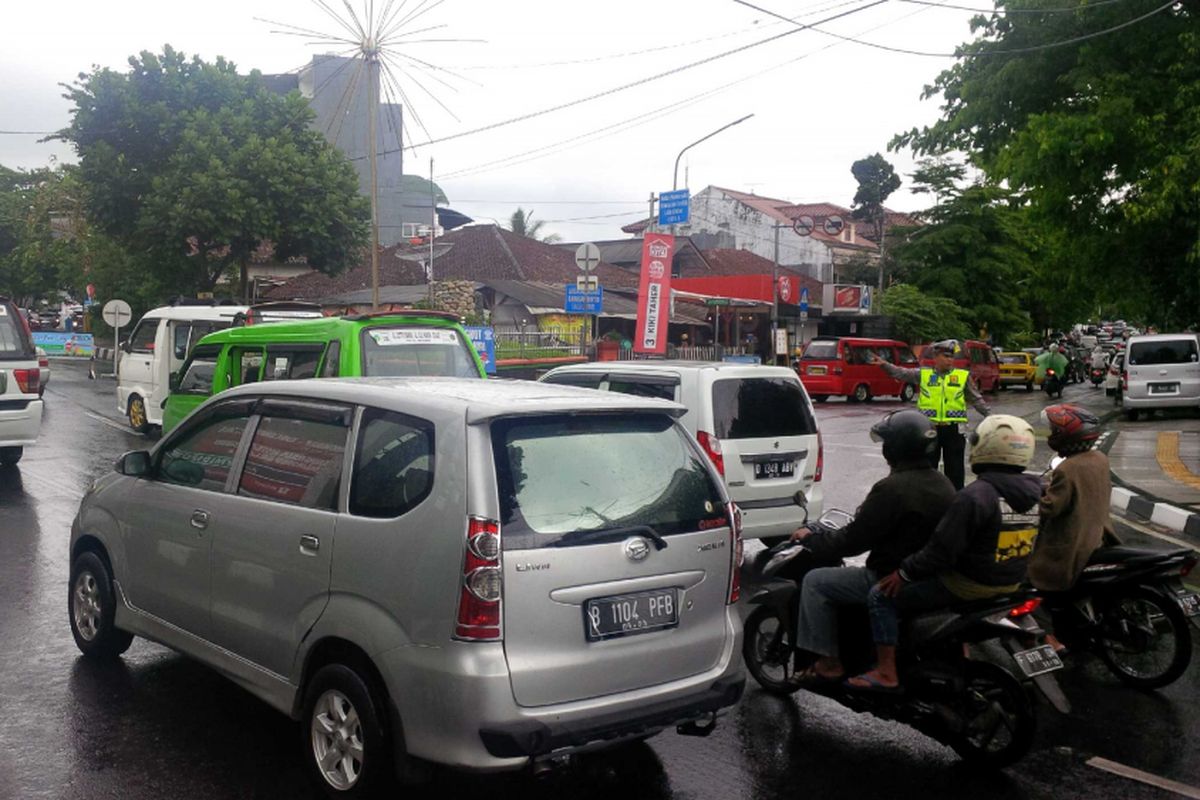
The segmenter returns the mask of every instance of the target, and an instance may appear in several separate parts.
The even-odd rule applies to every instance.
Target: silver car
[[[1140,412],[1161,408],[1200,408],[1200,341],[1195,333],[1180,333],[1133,336],[1127,342],[1124,370],[1125,384],[1122,395],[1122,406],[1128,419],[1136,420]]]
[[[128,452],[84,497],[71,531],[70,624],[77,645],[87,656],[116,658],[138,634],[206,663],[306,727],[306,763],[331,796],[349,795],[392,780],[410,758],[476,770],[517,769],[540,760],[647,736],[669,727],[701,734],[741,695],[740,628],[734,605],[739,592],[740,518],[704,453],[676,420],[685,410],[674,403],[535,383],[424,378],[296,381],[238,387],[211,399],[150,451]]]

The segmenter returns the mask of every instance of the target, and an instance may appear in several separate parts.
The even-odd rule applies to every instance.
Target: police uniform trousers
[[[937,446],[930,456],[930,464],[936,470],[940,459],[943,464],[943,472],[958,491],[964,487],[965,477],[964,457],[965,453],[965,437],[957,423],[935,423],[935,428],[937,435]]]

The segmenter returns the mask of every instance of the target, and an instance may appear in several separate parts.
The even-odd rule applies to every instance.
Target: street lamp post
[[[751,113],[721,127],[713,131],[705,136],[686,146],[679,153],[675,161],[674,167],[672,189],[676,191],[677,187],[678,168],[682,156],[686,151],[729,128],[739,124],[754,116],[755,114]]]

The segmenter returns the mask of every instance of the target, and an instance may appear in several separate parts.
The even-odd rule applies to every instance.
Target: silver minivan
[[[821,516],[823,447],[810,400],[796,373],[790,368],[718,362],[650,360],[633,362],[600,362],[565,366],[549,371],[540,381],[673,400],[689,408],[681,421],[700,443],[724,479],[731,497],[743,513],[743,534],[748,538],[771,539],[790,535],[804,520],[803,512],[794,502],[796,491],[804,491],[811,517]]]
[[[1129,420],[1136,420],[1140,412],[1154,409],[1179,407],[1200,409],[1200,341],[1195,333],[1135,335],[1127,341],[1124,371],[1125,385],[1122,394],[1122,406]]]
[[[351,795],[391,781],[412,758],[475,770],[505,770],[654,734],[674,725],[683,733],[704,733],[741,694],[740,627],[735,610],[741,549],[738,512],[704,453],[677,420],[685,409],[670,402],[519,381],[402,378],[295,381],[237,387],[209,400],[151,450],[127,453],[84,497],[71,530],[69,593],[70,624],[77,646],[88,656],[115,658],[141,635],[201,660],[303,725],[307,766],[332,797]]]

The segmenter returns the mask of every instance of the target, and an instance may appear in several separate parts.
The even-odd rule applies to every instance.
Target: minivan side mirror
[[[131,346],[131,342],[128,338],[121,343],[120,348],[124,353],[130,353],[132,349]]]
[[[181,379],[180,371],[175,371],[170,374],[168,383],[170,392],[174,392],[178,391]]]
[[[151,470],[151,460],[149,451],[130,451],[125,453],[116,461],[115,468],[118,473],[132,477],[143,477],[149,474]]]

